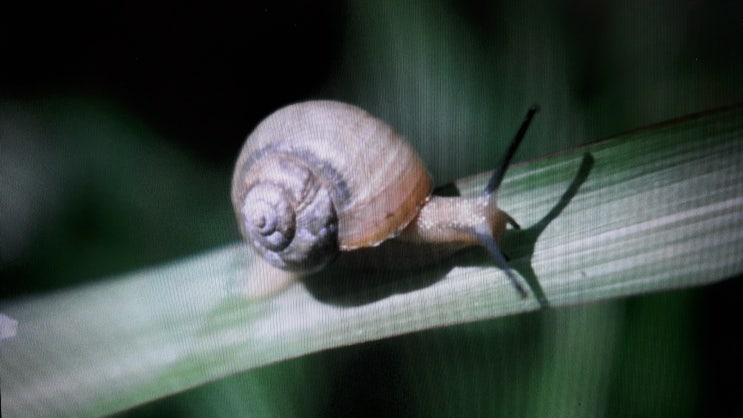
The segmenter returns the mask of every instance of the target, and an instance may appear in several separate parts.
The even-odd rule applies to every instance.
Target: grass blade
[[[12,416],[102,415],[112,413],[228,375],[316,351],[437,327],[535,310],[543,306],[562,306],[711,283],[743,273],[743,108],[737,107],[666,123],[511,168],[500,191],[500,203],[525,229],[507,234],[503,244],[514,269],[530,284],[537,297],[520,300],[501,270],[494,267],[483,251],[468,251],[443,265],[414,274],[376,273],[362,279],[337,270],[318,275],[270,300],[251,302],[241,297],[238,289],[255,262],[240,244],[81,288],[0,303],[0,329],[12,329],[0,343],[0,375],[3,393],[2,413]],[[456,183],[462,195],[482,191],[489,172]]]

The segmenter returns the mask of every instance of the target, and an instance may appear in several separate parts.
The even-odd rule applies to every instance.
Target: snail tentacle
[[[498,265],[505,273],[516,290],[523,299],[527,298],[528,294],[518,279],[509,266],[494,237],[487,231],[481,231],[477,233],[477,235],[480,241],[495,260]]]
[[[498,190],[512,159],[516,152],[529,126],[534,115],[539,109],[538,105],[532,105],[528,111],[520,127],[501,160],[497,166],[484,191],[485,195],[491,195]]]
[[[498,242],[505,230],[506,224],[511,224],[515,229],[520,229],[520,225],[507,213],[497,208],[497,192],[514,155],[522,141],[534,115],[540,108],[534,104],[528,111],[518,130],[501,160],[497,166],[484,191],[484,195],[488,197],[488,205],[486,211],[488,215],[488,223],[476,231],[478,239],[491,255],[499,267],[503,269],[509,279],[522,298],[527,298],[527,293],[509,266],[505,256],[499,248]]]

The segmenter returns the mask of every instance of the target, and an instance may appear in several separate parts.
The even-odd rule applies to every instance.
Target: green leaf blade
[[[317,295],[308,285],[296,285],[274,298],[253,302],[241,296],[240,290],[253,266],[254,259],[240,243],[164,266],[61,292],[0,302],[0,313],[17,322],[17,335],[0,341],[0,376],[3,386],[3,412],[12,416],[105,415],[239,372],[313,352],[448,325],[540,309],[538,298],[520,299],[501,270],[476,251],[426,271],[400,277],[400,281],[378,286],[361,283],[350,294]],[[520,222],[525,230],[509,232],[502,243],[515,270],[542,291],[550,307],[584,303],[716,282],[743,273],[743,109],[736,107],[638,131],[511,168],[499,196],[500,205]],[[480,193],[489,172],[456,183],[462,194]],[[411,290],[410,283],[427,283]],[[359,279],[348,273],[347,281]]]

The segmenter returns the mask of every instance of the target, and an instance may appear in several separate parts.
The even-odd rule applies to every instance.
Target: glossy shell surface
[[[329,101],[310,101],[284,107],[262,121],[248,138],[238,159],[233,179],[232,200],[243,234],[254,246],[266,244],[279,254],[263,254],[273,264],[287,269],[276,257],[292,256],[288,251],[308,251],[316,253],[309,256],[320,259],[316,265],[322,265],[336,256],[321,254],[335,249],[344,250],[373,246],[400,233],[415,217],[432,191],[432,182],[421,159],[405,139],[385,123],[359,108],[344,103]],[[288,232],[280,237],[269,234],[259,240],[249,238],[249,225],[258,225],[263,228],[275,221],[255,210],[250,193],[259,197],[259,206],[271,206],[270,211],[276,212],[289,223],[279,228]],[[302,234],[334,239],[335,243],[286,243],[281,240],[295,238]],[[288,203],[271,203],[275,196],[288,196]],[[288,231],[301,225],[309,227],[312,232]],[[310,263],[306,258],[298,264],[304,271]],[[326,216],[323,220],[307,220],[311,216]],[[272,185],[281,185],[279,191],[272,191]]]

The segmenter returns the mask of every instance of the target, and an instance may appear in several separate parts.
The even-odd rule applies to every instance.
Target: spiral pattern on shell
[[[325,186],[302,161],[285,154],[277,153],[254,164],[253,169],[272,174],[270,180],[253,183],[246,187],[241,209],[243,224],[241,225],[244,235],[248,236],[253,246],[273,265],[291,271],[309,272],[317,270],[337,256],[337,216],[329,193]]]
[[[245,227],[256,246],[263,247],[274,252],[283,250],[290,244],[295,234],[296,218],[291,205],[291,200],[282,189],[273,185],[257,185],[247,193],[243,209],[246,223]]]

